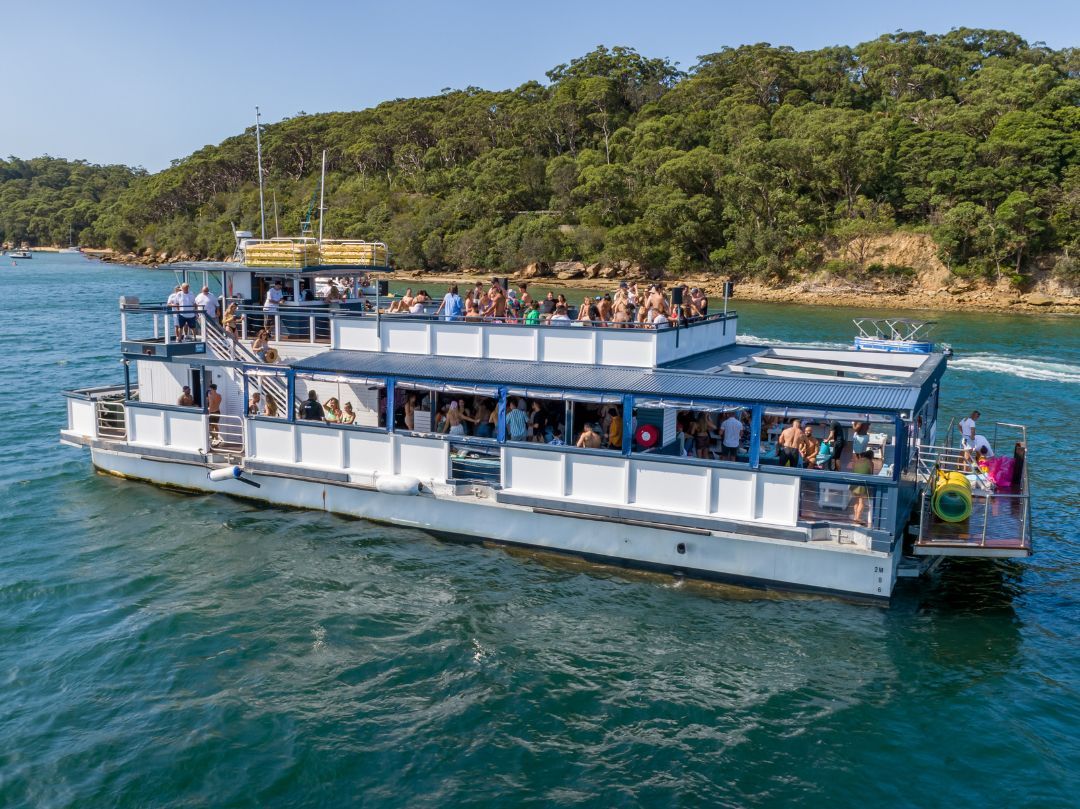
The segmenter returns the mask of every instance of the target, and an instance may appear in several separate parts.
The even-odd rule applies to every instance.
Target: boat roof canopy
[[[746,374],[724,367],[702,370],[683,368],[644,369],[566,363],[487,359],[480,363],[474,358],[333,349],[289,364],[294,371],[425,380],[522,388],[627,394],[659,399],[755,403],[787,407],[806,407],[840,411],[910,414],[918,409],[932,390],[932,384],[946,370],[942,355],[924,355],[922,364],[897,381],[886,381],[796,374],[789,377]]]

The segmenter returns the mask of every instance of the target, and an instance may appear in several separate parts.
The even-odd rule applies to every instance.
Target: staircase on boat
[[[209,350],[216,358],[258,364],[264,364],[244,342],[233,339],[216,321],[202,316],[203,328],[203,338]],[[289,413],[288,393],[285,385],[275,376],[267,375],[260,375],[253,377],[249,372],[248,376],[259,380],[259,387],[264,397],[272,399],[277,406],[280,414]],[[243,375],[238,367],[228,367],[226,371],[232,380],[243,389]],[[243,410],[248,407],[245,401]]]

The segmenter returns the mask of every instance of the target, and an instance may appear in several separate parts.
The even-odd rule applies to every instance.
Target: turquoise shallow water
[[[420,532],[206,496],[189,496],[95,475],[85,454],[56,444],[64,412],[60,388],[119,382],[117,295],[161,298],[172,276],[41,254],[30,262],[1,266],[0,440],[5,449],[0,484],[0,806],[184,806],[707,805],[1074,806],[1080,786],[1080,670],[1076,463],[1080,442],[1070,425],[1080,400],[1080,327],[1074,319],[942,313],[941,336],[958,350],[945,384],[944,417],[979,407],[987,417],[1031,424],[1037,556],[1025,563],[952,563],[918,586],[905,586],[889,611],[818,599],[776,598],[435,541]],[[740,332],[764,339],[847,343],[854,310],[740,304]]]

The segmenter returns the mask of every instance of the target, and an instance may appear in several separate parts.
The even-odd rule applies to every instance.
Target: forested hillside
[[[70,161],[46,156],[27,160],[15,158],[0,161],[0,240],[18,243],[27,240],[34,244],[68,245],[69,237],[89,243],[103,240],[92,227],[98,218],[137,177],[146,173],[123,166],[99,166],[80,161]]]
[[[339,237],[381,238],[390,244],[401,267],[513,269],[531,261],[628,259],[674,271],[701,269],[778,278],[824,268],[838,274],[902,272],[905,268],[876,266],[858,245],[899,227],[931,232],[948,267],[956,274],[1022,280],[1036,256],[1055,253],[1060,273],[1076,275],[1068,256],[1080,246],[1080,52],[1031,45],[1009,32],[961,29],[942,35],[902,32],[859,45],[801,52],[762,44],[717,51],[683,73],[668,61],[603,47],[548,72],[547,80],[500,92],[468,87],[428,98],[395,100],[358,112],[298,116],[264,128],[263,140],[268,202],[276,193],[282,235],[295,234],[317,184],[320,152],[328,149],[326,233]],[[38,179],[7,179],[17,162],[3,165],[0,218],[4,236],[62,243],[73,218],[84,242],[131,250],[221,257],[231,251],[230,222],[259,231],[253,130],[247,131],[148,176],[72,163],[73,192]],[[87,172],[106,186],[91,200]]]

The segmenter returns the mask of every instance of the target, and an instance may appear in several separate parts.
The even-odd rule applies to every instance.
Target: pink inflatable
[[[1014,465],[1014,459],[1006,456],[995,456],[987,460],[988,472],[988,476],[995,485],[999,487],[1009,487],[1011,484]]]

